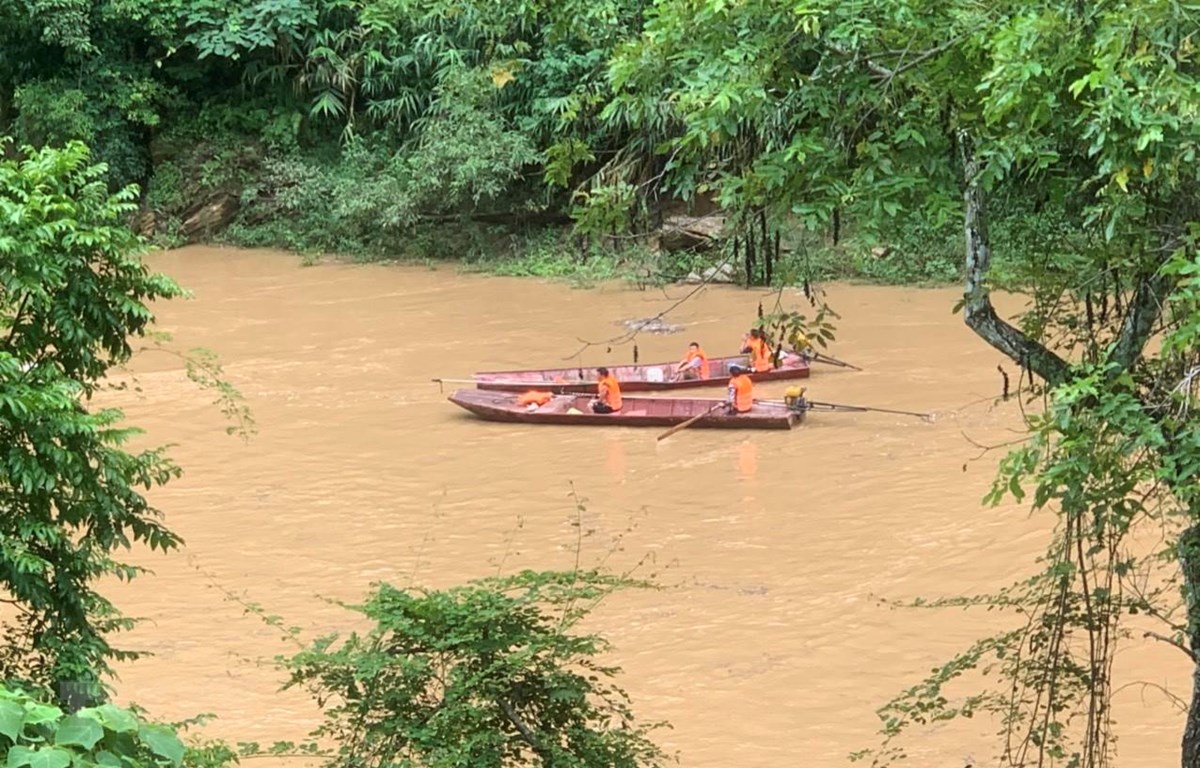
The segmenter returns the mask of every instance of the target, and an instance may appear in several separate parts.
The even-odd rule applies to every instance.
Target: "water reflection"
[[[606,469],[611,480],[618,484],[626,483],[627,465],[624,441],[617,434],[607,439],[606,452]]]
[[[742,441],[738,448],[738,468],[740,478],[744,481],[752,483],[756,480],[758,469],[758,446],[752,437]]]

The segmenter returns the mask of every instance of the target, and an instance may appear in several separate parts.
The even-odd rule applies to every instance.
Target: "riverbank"
[[[705,282],[746,285],[745,267],[723,247],[694,252],[668,252],[635,244],[618,247],[593,243],[584,245],[565,228],[545,229],[532,233],[494,238],[486,247],[454,229],[434,230],[413,238],[407,245],[330,251],[308,247],[291,247],[264,232],[233,226],[210,241],[193,243],[199,246],[207,245],[288,251],[296,254],[304,266],[335,263],[379,263],[509,277],[529,277],[564,282],[580,289],[615,280],[642,289],[678,283]],[[904,286],[936,288],[955,284],[960,277],[951,242],[939,246],[936,257],[913,263],[903,254],[868,240],[853,239],[835,244],[824,242],[796,247],[796,237],[775,263],[771,286],[761,286],[761,274],[754,275],[757,287],[793,287],[809,282],[839,281],[851,284]],[[155,245],[166,252],[179,244],[176,239],[156,238]]]

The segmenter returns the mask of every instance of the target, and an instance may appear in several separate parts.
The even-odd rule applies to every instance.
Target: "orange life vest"
[[[729,381],[729,395],[735,410],[740,413],[750,412],[753,406],[753,383],[747,374],[738,374]]]
[[[681,362],[685,371],[690,369],[689,363],[698,358],[700,363],[697,369],[699,376],[706,379],[710,377],[709,361],[702,349],[694,350],[689,349],[685,357]]]
[[[531,390],[524,393],[518,397],[517,403],[521,406],[526,406],[531,404],[535,404],[539,406],[543,405],[553,397],[552,392],[544,391]]]
[[[764,372],[772,369],[771,352],[768,344],[763,340],[752,337],[748,342],[748,346],[751,351],[751,365],[755,372]]]
[[[599,401],[608,405],[615,411],[619,411],[622,406],[622,398],[619,384],[615,376],[610,373],[606,376],[600,379],[598,383],[598,397]]]

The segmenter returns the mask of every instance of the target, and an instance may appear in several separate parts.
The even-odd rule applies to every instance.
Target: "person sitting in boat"
[[[749,376],[749,369],[743,366],[735,364],[729,367],[731,377],[728,387],[728,394],[726,402],[729,415],[735,415],[751,411],[753,404],[753,383]]]
[[[758,328],[752,328],[748,336],[744,338],[744,345],[741,351],[750,355],[750,364],[753,372],[763,372],[770,371],[773,367],[771,350],[766,337],[762,330]]]
[[[598,379],[598,398],[591,403],[593,412],[599,414],[608,414],[619,412],[622,406],[622,398],[619,383],[606,367],[597,368]]]
[[[710,371],[708,358],[697,342],[691,342],[686,354],[677,367],[672,380],[685,379],[706,379],[710,377]]]

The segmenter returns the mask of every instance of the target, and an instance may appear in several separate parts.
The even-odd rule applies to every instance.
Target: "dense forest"
[[[204,239],[364,256],[489,261],[525,254],[545,271],[560,263],[613,262],[667,279],[727,258],[753,283],[850,274],[895,281],[954,279],[960,273],[960,219],[954,211],[959,161],[951,144],[973,98],[974,79],[950,76],[959,67],[977,67],[978,43],[923,53],[917,39],[939,46],[945,27],[915,5],[859,2],[788,8],[771,2],[707,3],[628,0],[499,3],[440,0],[266,0],[236,4],[181,0],[3,0],[0,11],[0,130],[33,147],[82,139],[107,166],[113,186],[136,182],[145,194],[137,228],[167,244]],[[1026,180],[1002,183],[994,216],[1001,256],[1066,231],[1082,212],[1045,203],[1070,199],[1070,180],[1052,179],[1031,189]],[[908,88],[933,96],[938,76],[951,83],[937,104],[909,98]],[[862,58],[878,36],[880,61]]]

